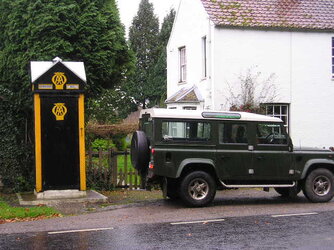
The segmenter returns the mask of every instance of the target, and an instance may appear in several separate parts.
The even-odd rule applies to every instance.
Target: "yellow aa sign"
[[[62,90],[64,86],[64,85],[67,81],[67,79],[64,72],[55,72],[52,78],[52,82],[55,86],[57,90]]]
[[[54,103],[54,107],[53,107],[52,111],[55,116],[57,121],[61,121],[64,120],[64,116],[66,115],[67,111],[67,109],[64,103]]]

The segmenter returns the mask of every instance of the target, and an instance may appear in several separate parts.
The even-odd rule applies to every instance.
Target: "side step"
[[[226,184],[222,181],[220,180],[221,183],[224,187],[229,188],[270,188],[287,187],[292,187],[296,186],[296,182],[294,181],[293,180],[292,184],[259,184],[261,185],[253,184],[243,184],[233,185],[235,184],[230,185]]]

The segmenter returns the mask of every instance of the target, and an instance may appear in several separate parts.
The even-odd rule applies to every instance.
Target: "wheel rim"
[[[208,194],[209,190],[209,186],[207,182],[204,179],[198,178],[191,181],[188,187],[188,192],[192,199],[193,198],[195,200],[201,200],[205,198]]]
[[[313,184],[313,190],[316,195],[320,196],[324,196],[328,194],[331,188],[331,183],[329,178],[325,176],[318,176],[314,179]]]

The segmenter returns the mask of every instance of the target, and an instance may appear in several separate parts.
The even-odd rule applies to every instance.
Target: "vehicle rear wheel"
[[[180,197],[185,204],[189,206],[196,207],[200,207],[208,205],[214,198],[216,193],[216,185],[215,181],[211,175],[203,171],[194,171],[185,176],[182,180],[180,186]]]
[[[303,190],[304,195],[312,202],[327,202],[329,201],[333,198],[334,194],[334,176],[332,172],[327,169],[319,168],[321,169],[316,169],[311,172],[306,178],[304,185]]]
[[[131,142],[131,160],[133,167],[142,173],[146,172],[149,162],[150,152],[149,147],[149,143],[145,133],[142,131],[137,131],[133,133],[133,134]]]
[[[293,198],[295,197],[300,193],[301,189],[300,185],[296,185],[295,187],[286,187],[288,188],[282,187],[274,188],[275,191],[283,197],[288,197]]]

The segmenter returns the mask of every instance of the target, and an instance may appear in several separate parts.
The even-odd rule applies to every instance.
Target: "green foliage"
[[[96,151],[101,150],[99,149],[106,151],[111,148],[115,148],[116,147],[115,144],[113,144],[111,140],[101,139],[98,138],[94,140],[91,145],[91,148]]]
[[[149,81],[152,70],[159,56],[159,21],[154,12],[153,5],[147,0],[142,0],[140,3],[138,12],[133,21],[129,31],[129,41],[131,49],[134,51],[137,59],[135,73],[129,80],[127,84],[127,91],[132,96],[133,96],[137,103],[142,105],[145,109],[146,104],[151,101],[152,95],[155,95],[156,90],[153,84]]]
[[[153,9],[153,5],[146,0],[142,0],[139,9],[137,16],[133,20],[132,26],[130,28],[129,37],[130,45],[136,55],[137,61],[135,74],[129,81],[127,85],[127,90],[144,109],[146,105],[151,106],[163,106],[167,93],[167,61],[166,48],[170,35],[172,29],[176,11],[172,10],[164,19],[160,32],[158,31],[159,27],[158,20],[154,14]]]
[[[117,150],[121,151],[125,151],[127,148],[126,136],[122,135],[116,135],[112,136],[112,141],[115,143]]]
[[[275,84],[275,80],[276,76],[273,72],[269,77],[264,78],[261,72],[257,71],[257,67],[252,67],[247,69],[245,73],[239,75],[237,81],[231,85],[228,82],[229,90],[229,95],[227,99],[231,111],[243,111],[255,113],[260,113],[260,114],[264,112],[262,105],[264,103],[274,103],[278,96],[277,91]]]
[[[126,118],[129,113],[136,111],[137,107],[135,103],[132,98],[127,95],[127,93],[119,88],[112,89],[107,89],[103,90],[101,94],[96,98],[88,100],[87,104],[86,113],[91,121],[95,121],[100,124],[112,123],[116,123]]]
[[[84,0],[80,1],[66,0],[54,1],[38,0],[34,1],[22,0],[1,0],[0,5],[1,16],[0,21],[0,107],[0,164],[0,173],[6,186],[14,188],[15,190],[31,188],[33,181],[33,107],[30,81],[29,76],[29,62],[45,60],[49,61],[57,55],[66,61],[83,61],[85,64],[88,82],[87,81],[86,97],[93,98],[101,93],[103,88],[112,88],[116,86],[121,86],[134,67],[133,62],[134,58],[130,52],[126,43],[124,29],[120,22],[118,10],[114,0]]]
[[[30,208],[22,207],[13,207],[9,205],[3,201],[0,200],[0,219],[12,219],[17,218],[15,219],[29,218],[33,218],[41,216],[51,216],[60,214],[54,209],[49,207],[44,206],[40,207],[28,207]]]
[[[1,117],[0,124],[0,174],[2,177],[2,182],[6,188],[12,188],[14,191],[32,189],[34,174],[32,170],[33,159],[32,161],[33,152],[31,140],[32,134],[28,132],[28,127],[32,128],[31,120],[26,119],[25,117],[33,115],[28,111],[23,109],[21,105],[22,102],[27,101],[22,98],[18,100],[17,96],[10,90],[0,85],[0,113]]]
[[[150,77],[149,81],[153,87],[154,91],[152,93],[150,101],[151,106],[157,105],[161,107],[164,106],[164,101],[167,97],[167,53],[166,49],[172,29],[175,17],[175,11],[172,9],[168,15],[164,19],[161,30],[159,34],[159,55],[156,63],[153,67]]]

